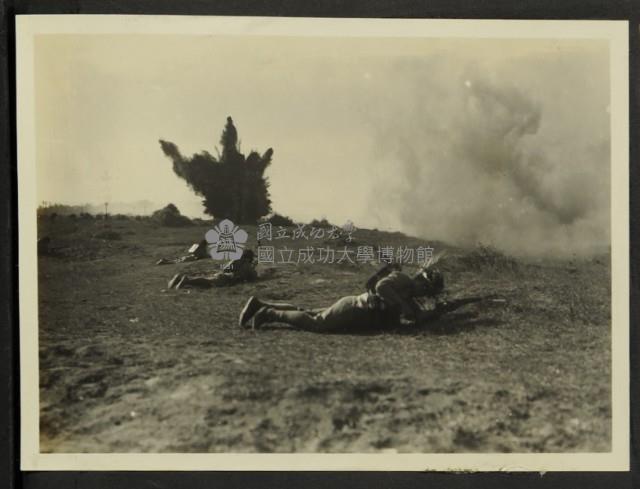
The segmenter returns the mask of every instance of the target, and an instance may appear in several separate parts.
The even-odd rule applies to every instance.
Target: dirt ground
[[[39,329],[41,452],[440,452],[560,452],[609,451],[610,447],[610,271],[608,255],[562,260],[512,260],[503,256],[453,249],[443,266],[451,297],[493,293],[505,302],[484,302],[468,306],[425,327],[393,330],[364,329],[343,334],[314,334],[276,325],[255,332],[237,328],[237,315],[250,294],[311,307],[324,307],[341,296],[359,294],[367,277],[376,269],[370,265],[324,264],[259,266],[260,281],[210,290],[167,290],[167,281],[176,271],[204,272],[217,266],[213,260],[166,266],[153,265],[158,258],[177,256],[202,238],[211,225],[175,229],[159,227],[146,220],[114,220],[75,219],[60,217],[40,222],[39,233],[51,237],[52,255],[39,257]],[[397,233],[358,230],[355,244],[419,246],[426,243]],[[121,239],[102,239],[104,230],[118,233]],[[255,228],[248,228],[251,245],[255,245]],[[299,246],[317,246],[323,243],[300,241]]]

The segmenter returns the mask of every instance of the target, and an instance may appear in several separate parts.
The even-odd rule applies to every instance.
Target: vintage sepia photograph
[[[17,24],[22,420],[23,466],[33,469],[173,469],[185,462],[190,469],[420,469],[621,470],[628,466],[628,152],[627,24],[623,22],[437,21],[315,19],[22,16]]]

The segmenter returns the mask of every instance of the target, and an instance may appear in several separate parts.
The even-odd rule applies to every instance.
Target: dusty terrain
[[[506,301],[473,304],[420,329],[355,331],[348,334],[323,335],[297,331],[276,325],[253,333],[236,327],[238,311],[251,294],[312,307],[324,306],[343,295],[358,294],[375,267],[368,265],[276,265],[270,270],[260,266],[260,282],[208,290],[167,290],[167,281],[176,271],[205,271],[217,266],[213,260],[178,265],[154,266],[158,258],[182,255],[191,243],[199,241],[211,225],[168,229],[143,220],[111,220],[108,229],[102,220],[60,218],[40,221],[40,235],[51,236],[53,255],[39,257],[41,448],[42,452],[344,452],[386,450],[404,452],[519,452],[608,451],[610,446],[610,274],[608,255],[568,260],[514,260],[473,250],[453,250],[443,269],[453,298],[492,292]],[[394,232],[356,231],[356,244],[418,245],[426,243]],[[106,230],[120,234],[121,240],[93,237]],[[247,228],[251,244],[255,244],[255,228]],[[300,246],[319,244],[302,240]]]

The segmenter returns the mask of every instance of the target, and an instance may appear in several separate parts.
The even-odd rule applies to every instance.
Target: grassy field
[[[108,229],[103,221],[61,218],[40,221],[39,235],[52,237],[53,255],[39,257],[39,330],[41,451],[45,452],[366,452],[383,450],[405,452],[550,452],[608,451],[610,447],[610,268],[608,255],[570,260],[516,260],[485,250],[452,250],[443,266],[451,297],[493,293],[506,301],[473,304],[420,329],[364,330],[343,334],[322,335],[292,330],[281,324],[250,332],[236,327],[238,313],[250,294],[311,307],[327,306],[340,296],[361,293],[366,278],[376,269],[370,265],[324,264],[259,266],[260,281],[210,290],[167,290],[167,281],[176,271],[204,272],[217,266],[212,260],[177,265],[155,266],[157,258],[182,255],[191,243],[199,241],[210,227],[164,228],[145,220],[111,220]],[[418,246],[426,242],[394,233],[359,230],[354,235],[357,244]],[[104,230],[118,233],[121,239],[98,238]],[[287,245],[314,246],[319,242],[288,241]],[[255,228],[247,228],[251,245],[255,245]]]

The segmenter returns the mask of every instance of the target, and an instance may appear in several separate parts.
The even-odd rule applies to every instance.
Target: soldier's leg
[[[321,317],[305,311],[293,310],[279,310],[267,306],[260,309],[254,316],[252,320],[252,326],[256,329],[266,323],[277,322],[287,324],[295,328],[310,331],[321,331],[323,328],[323,322]]]
[[[326,307],[318,308],[310,308],[310,309],[293,305],[289,303],[267,301],[260,299],[259,301],[262,306],[266,306],[270,307],[274,309],[285,311],[289,310],[300,311],[305,311],[312,314],[319,314],[323,312],[327,309]]]
[[[254,316],[256,312],[262,308],[267,307],[274,310],[283,311],[303,311],[303,308],[301,308],[289,303],[273,302],[261,300],[254,296],[251,296],[241,311],[239,317],[239,325],[242,327],[246,327],[250,319]]]
[[[260,303],[265,306],[282,311],[293,310],[301,311],[305,309],[289,303],[277,302],[265,301],[260,298]]]
[[[199,258],[192,254],[190,254],[181,257],[177,259],[177,262],[182,263],[186,262],[190,262],[197,261]]]
[[[174,288],[178,289],[190,287],[203,288],[219,287],[233,284],[233,278],[231,274],[221,272],[217,272],[212,276],[189,276],[185,274],[176,274],[169,283],[169,288]]]
[[[204,277],[194,277],[184,276],[184,278],[177,284],[176,288],[192,287],[201,288],[211,288],[214,284],[214,280],[210,278]]]
[[[279,322],[287,324],[299,329],[316,332],[326,332],[347,329],[360,319],[367,315],[367,312],[357,307],[357,301],[356,297],[349,296],[341,299],[328,308],[311,311],[295,310],[279,310],[269,307],[264,307],[257,312],[253,319],[253,327],[259,327],[263,324],[271,322]]]

